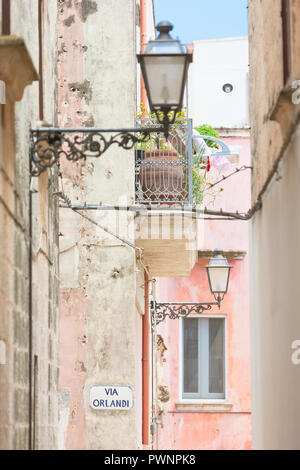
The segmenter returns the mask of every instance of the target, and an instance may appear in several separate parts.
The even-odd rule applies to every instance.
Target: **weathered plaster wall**
[[[262,208],[253,218],[251,228],[251,321],[253,420],[253,444],[255,449],[299,449],[299,373],[296,365],[292,361],[292,343],[299,337],[299,311],[297,297],[299,282],[297,267],[299,260],[299,157],[299,105],[294,104],[288,86],[300,77],[299,59],[300,37],[299,33],[300,5],[298,1],[291,0],[292,48],[292,69],[291,80],[283,91],[283,71],[281,1],[272,2],[267,0],[263,2],[252,0],[249,4],[250,86],[253,173],[252,184],[253,202],[263,187]],[[277,171],[272,175],[271,171],[276,168],[278,162]]]
[[[180,397],[181,364],[180,353],[180,321],[167,319],[159,325],[158,332],[162,337],[167,348],[164,354],[165,361],[160,366],[160,381],[170,394],[170,399],[165,403],[161,403],[163,411],[162,418],[162,427],[158,426],[158,444],[161,449],[250,449],[252,436],[250,365],[249,279],[248,234],[250,224],[246,221],[199,220],[198,225],[198,251],[213,250],[219,247],[227,251],[246,253],[245,259],[236,260],[228,259],[232,267],[229,288],[220,310],[216,308],[208,313],[215,315],[225,315],[227,324],[226,363],[226,372],[227,388],[225,404],[201,406],[201,401],[192,405],[183,402]],[[193,302],[214,301],[209,288],[205,266],[209,259],[200,258],[189,278],[159,278],[157,287],[158,301],[165,302]],[[244,171],[219,184],[223,191],[217,193],[215,200],[209,207],[224,210],[246,212],[250,206],[250,171]],[[239,148],[239,162],[236,166],[249,165],[250,155],[250,144],[249,137],[227,137],[222,139],[228,144]],[[218,179],[218,172],[214,171],[212,182]]]
[[[225,250],[248,251],[248,237],[249,225],[247,221],[234,220],[228,221],[224,220],[219,222],[206,220],[204,222],[198,221],[198,250],[208,249],[213,250],[219,247]],[[215,186],[204,202],[210,209],[234,212],[247,213],[251,204],[251,169],[249,168],[234,175]],[[244,166],[251,167],[250,144],[250,138],[249,137],[220,137],[229,147],[237,148],[239,156],[237,161],[226,170],[219,172],[214,166],[212,157],[211,168],[208,178],[213,182],[221,180],[223,175],[228,175],[236,169]]]
[[[181,344],[180,321],[168,319],[157,328],[165,344],[164,361],[159,366],[159,384],[166,388],[164,395],[170,394],[170,399],[159,404],[163,410],[161,417],[162,426],[158,426],[158,449],[250,449],[252,421],[251,414],[250,360],[249,277],[249,243],[248,238],[249,222],[236,220],[231,221],[221,220],[198,220],[198,248],[200,257],[190,276],[186,279],[160,278],[157,286],[158,302],[196,302],[215,301],[210,291],[205,266],[209,260],[203,258],[205,251],[219,248],[228,252],[241,252],[246,256],[242,259],[228,259],[232,267],[228,292],[223,301],[220,310],[215,308],[207,313],[214,315],[225,315],[227,327],[226,354],[226,373],[227,387],[225,400],[213,400],[213,404],[198,400],[193,403],[182,400],[180,395],[181,383],[181,359],[180,354]],[[223,181],[221,176],[229,174],[239,167],[251,165],[248,112],[248,67],[247,38],[224,39],[194,42],[194,64],[192,68],[189,83],[189,114],[193,119],[193,125],[207,124],[214,126],[218,126],[221,138],[236,155],[229,156],[226,168],[218,170],[218,157],[210,157],[211,168],[207,176],[210,182],[220,181],[204,198],[203,205],[211,209],[247,213],[251,204],[251,170],[242,171]],[[223,84],[230,82],[234,87],[232,94],[226,95],[222,89]],[[212,54],[221,59],[207,67],[202,66]]]
[[[0,254],[1,258],[0,271],[0,311],[1,347],[0,374],[1,412],[0,445],[2,449],[13,447],[14,432],[17,433],[14,423],[13,412],[14,408],[13,401],[14,390],[13,365],[14,340],[13,335],[13,318],[16,305],[15,299],[16,295],[14,281],[15,268],[14,245],[14,232],[19,228],[15,228],[14,213],[14,205],[15,201],[14,186],[14,158],[11,135],[13,115],[13,109],[12,105],[6,105],[5,108],[1,105],[0,150],[1,165],[0,220]],[[27,336],[23,340],[24,347],[27,352],[27,361],[28,359],[28,351]],[[28,378],[25,370],[23,381],[24,386],[28,385]],[[24,441],[24,446],[26,446],[26,432],[25,430]],[[23,418],[26,424],[26,409]],[[4,120],[5,118],[6,124],[4,129]],[[25,332],[27,324],[25,319]],[[26,283],[24,287],[26,289]]]
[[[50,185],[46,174],[32,185],[33,192],[32,225],[33,229],[32,248],[33,299],[32,304],[32,340],[30,329],[30,318],[29,295],[30,286],[29,271],[29,246],[30,242],[29,227],[30,214],[29,205],[29,130],[31,125],[36,125],[39,118],[39,104],[38,81],[25,89],[23,100],[15,104],[14,117],[9,117],[13,110],[12,105],[4,105],[5,123],[2,122],[5,146],[0,152],[1,168],[1,213],[0,217],[1,247],[0,283],[3,288],[0,300],[1,321],[0,338],[4,343],[5,355],[0,366],[1,384],[0,417],[0,447],[4,449],[27,449],[29,444],[30,420],[32,427],[33,444],[34,448],[50,449],[56,447],[57,411],[57,354],[58,276],[57,203],[52,194],[56,189],[56,179],[50,176]],[[56,41],[55,37],[56,11],[56,0],[47,1],[43,15],[44,43],[47,52],[44,65],[44,105],[45,118],[50,122],[54,122],[56,106],[55,100],[56,78]],[[38,2],[11,2],[11,33],[23,37],[37,71],[39,47],[37,27],[33,28],[33,24],[38,25]],[[32,416],[29,415],[29,393],[32,393]],[[30,355],[32,362],[32,379],[30,388],[29,369]],[[33,348],[30,354],[30,341]]]
[[[167,348],[164,354],[165,361],[162,365],[161,374],[170,396],[170,400],[162,404],[163,412],[161,416],[162,427],[158,426],[158,449],[175,449],[234,450],[251,448],[251,404],[250,381],[250,348],[249,315],[249,287],[248,256],[243,260],[229,260],[232,266],[229,289],[220,309],[214,308],[208,313],[212,315],[224,315],[226,319],[227,334],[226,351],[226,376],[227,386],[225,403],[213,404],[202,405],[200,400],[192,403],[182,400],[180,395],[181,361],[180,351],[181,349],[180,320],[167,319],[158,326],[158,332],[162,337]],[[158,282],[158,301],[165,302],[193,302],[214,301],[209,289],[205,265],[209,263],[207,259],[200,259],[192,271],[190,278],[178,279],[160,278]]]
[[[135,251],[68,210],[62,210],[60,219],[61,241],[61,312],[60,335],[61,350],[60,387],[61,395],[60,418],[60,448],[77,449],[123,449],[136,448],[139,442],[141,429],[137,422],[136,361],[136,331],[140,334],[135,303]],[[84,2],[61,1],[58,17],[59,57],[59,122],[60,126],[130,127],[134,125],[136,101],[136,28],[135,2],[126,0],[107,1],[100,2]],[[99,159],[76,165],[62,162],[63,181],[65,190],[74,202],[121,204],[131,204],[134,199],[134,154],[114,146]],[[135,407],[129,411],[94,411],[89,404],[89,388],[93,385],[130,385],[134,391]],[[89,215],[113,230],[117,228],[113,219],[117,214],[95,213]],[[133,234],[132,219],[121,216],[120,224],[129,232],[122,235],[132,240]]]
[[[282,33],[281,0],[266,0],[262,2],[258,0],[250,0],[249,5],[249,52],[250,74],[250,97],[251,145],[253,171],[252,188],[252,198],[254,203],[263,187],[279,155],[286,139],[278,121],[270,120],[281,91],[284,86],[283,79],[283,56]],[[298,80],[300,76],[300,67],[299,52],[300,44],[299,37],[300,15],[300,6],[298,0],[291,0],[293,32],[292,38],[293,60],[293,69],[290,86],[293,80]],[[291,124],[289,115],[283,115],[284,126]],[[297,110],[297,106],[292,105],[292,96],[288,95],[288,101],[294,109],[290,114]]]
[[[293,342],[300,339],[300,324],[298,298],[299,282],[298,266],[300,261],[299,246],[300,221],[299,214],[300,194],[299,190],[300,180],[300,144],[299,131],[292,140],[280,168],[280,181],[274,181],[265,198],[262,209],[254,218],[252,225],[251,255],[252,253],[251,275],[252,359],[253,407],[253,437],[255,449],[299,449],[300,417],[299,395],[300,389],[300,366],[292,362],[292,355],[295,351],[292,347]]]

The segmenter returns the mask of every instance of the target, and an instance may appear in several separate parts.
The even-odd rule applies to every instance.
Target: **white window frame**
[[[224,360],[224,375],[225,373],[224,382],[225,380],[224,389],[224,398],[189,398],[183,397],[183,335],[183,318],[180,318],[179,339],[179,359],[180,363],[179,368],[179,403],[190,404],[205,403],[209,404],[220,403],[226,403],[228,399],[228,349],[227,326],[227,314],[221,314],[223,315],[216,314],[206,315],[198,314],[194,314],[187,318],[200,319],[207,319],[211,318],[216,319],[224,319]]]

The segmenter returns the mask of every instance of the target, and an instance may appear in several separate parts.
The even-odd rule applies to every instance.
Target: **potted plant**
[[[186,156],[185,144],[186,132],[185,111],[177,114],[177,118],[181,118],[172,129],[171,136],[168,140],[155,134],[151,135],[146,142],[137,145],[137,179],[141,193],[145,201],[173,203],[176,201],[180,202],[188,197],[188,189],[189,163]],[[194,206],[202,203],[205,195],[215,198],[215,194],[210,189],[211,185],[208,180],[208,174],[211,170],[209,155],[205,155],[205,147],[201,150],[192,154],[192,197]],[[139,118],[141,127],[150,125],[153,127],[157,125],[156,115],[145,111],[145,107],[141,105],[140,111],[137,116]],[[219,135],[212,126],[205,124],[194,128],[201,135],[205,135],[218,138]],[[216,142],[205,140],[207,146],[213,148],[219,148]]]

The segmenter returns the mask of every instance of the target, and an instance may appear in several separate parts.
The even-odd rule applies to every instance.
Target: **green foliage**
[[[161,149],[169,149],[164,138],[155,134],[149,136],[146,142],[136,144],[136,149],[141,150],[149,150],[154,148]],[[140,126],[143,127],[157,126],[158,122],[157,117],[155,113],[147,112],[145,104],[141,103],[137,113],[137,119],[141,119]],[[182,121],[186,116],[187,113],[185,109],[176,114],[175,122],[173,123],[178,127],[186,125],[186,121]],[[174,116],[174,112],[170,111],[168,115],[170,119]],[[163,119],[163,113],[159,113],[159,117]],[[147,121],[143,122],[143,119],[147,119]],[[172,130],[172,124],[169,129]]]
[[[193,154],[193,158],[192,163],[193,167],[192,174],[192,178],[193,194],[194,204],[198,204],[202,203],[204,197],[204,193],[206,193],[208,185],[207,172],[207,162],[204,156],[204,147],[201,152]],[[207,124],[203,124],[203,125],[195,127],[195,131],[196,129],[200,135],[205,135],[210,136],[215,138],[219,138],[219,133],[211,126]],[[218,144],[209,140],[204,139],[207,146],[211,148],[219,148]]]
[[[192,170],[192,183],[193,203],[196,205],[201,204],[203,200],[204,196],[204,189],[206,182],[204,175],[201,175],[194,167]]]
[[[195,127],[194,129],[201,135],[205,135],[210,136],[215,138],[219,138],[220,136],[218,132],[211,126],[207,124],[203,124],[203,125]],[[219,148],[218,144],[209,140],[205,140],[205,142],[208,147],[215,148]]]
[[[154,122],[157,122],[157,118],[156,113],[148,112],[144,103],[141,103],[137,113],[137,118],[140,119],[145,118],[149,119],[153,119]],[[176,125],[176,119],[183,119],[187,116],[187,111],[183,109],[182,111],[181,111],[176,114],[175,123]],[[169,118],[171,118],[174,116],[174,112],[170,111],[168,114]],[[160,118],[163,118],[163,113],[161,112],[159,113],[158,113]]]
[[[202,152],[193,154],[192,161],[192,178],[193,200],[194,204],[197,205],[202,203],[204,197],[204,193],[207,181],[206,180],[206,171],[207,163],[203,160],[204,148]]]

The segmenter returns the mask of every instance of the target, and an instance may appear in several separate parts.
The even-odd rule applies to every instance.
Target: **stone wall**
[[[291,4],[293,31],[292,35],[293,67],[292,75],[288,84],[283,84],[283,52],[282,31],[281,0],[249,0],[249,43],[250,79],[250,108],[252,163],[253,167],[252,192],[253,202],[259,197],[277,161],[281,154],[286,142],[290,138],[289,131],[292,127],[300,106],[295,106],[292,102],[292,92],[297,90],[288,90],[294,80],[299,80],[300,74],[300,63],[299,58],[300,38],[299,34],[300,20],[300,3],[296,0],[291,0]],[[287,99],[284,103],[282,91],[285,87]]]
[[[63,449],[132,449],[137,447],[142,427],[137,423],[136,366],[136,318],[135,295],[135,251],[124,243],[67,209],[61,209],[60,228],[63,235],[60,240],[61,286],[60,348],[60,406],[59,447]],[[80,2],[60,1],[58,23],[59,77],[59,123],[61,127],[78,126],[108,128],[132,127],[135,123],[136,101],[136,26],[135,1],[121,0],[113,1],[106,0],[99,2]],[[64,189],[73,203],[128,205],[134,202],[134,152],[120,149],[115,144],[98,159],[89,159],[79,164],[61,161]],[[135,407],[128,411],[98,411],[91,408],[89,402],[89,388],[94,385],[125,385],[133,388]],[[89,216],[114,232],[118,229],[113,219],[119,214],[103,211],[89,211]],[[122,236],[132,241],[134,236],[132,215],[127,220],[123,213],[123,227],[129,227],[128,234],[122,232]]]
[[[293,88],[294,82],[300,79],[300,3],[296,0],[290,0],[292,33],[291,38],[292,66],[290,79],[285,84],[283,77],[283,56],[281,0],[250,0],[249,5],[250,85],[250,99],[252,158],[253,165],[252,190],[253,203],[259,196],[262,203],[260,211],[255,214],[251,222],[251,351],[252,371],[253,449],[299,449],[300,411],[298,398],[300,390],[299,371],[292,359],[294,341],[299,339],[300,324],[298,299],[299,281],[298,275],[300,222],[299,217],[300,187],[299,144],[299,104],[294,99],[299,97],[299,87]]]
[[[0,362],[0,417],[0,448],[5,449],[50,449],[56,447],[57,406],[58,282],[58,212],[57,202],[53,194],[57,189],[57,176],[50,172],[32,181],[30,194],[29,159],[29,128],[37,124],[39,117],[39,85],[37,81],[25,89],[22,101],[2,106],[2,123],[0,155],[0,171],[1,175],[0,194],[0,233],[1,263],[0,267],[1,289],[0,305],[1,317],[0,338],[3,352]],[[43,33],[44,55],[43,65],[44,89],[44,119],[55,124],[56,106],[56,0],[45,2],[43,10]],[[37,71],[39,67],[38,15],[38,1],[11,2],[11,33],[23,38]]]

